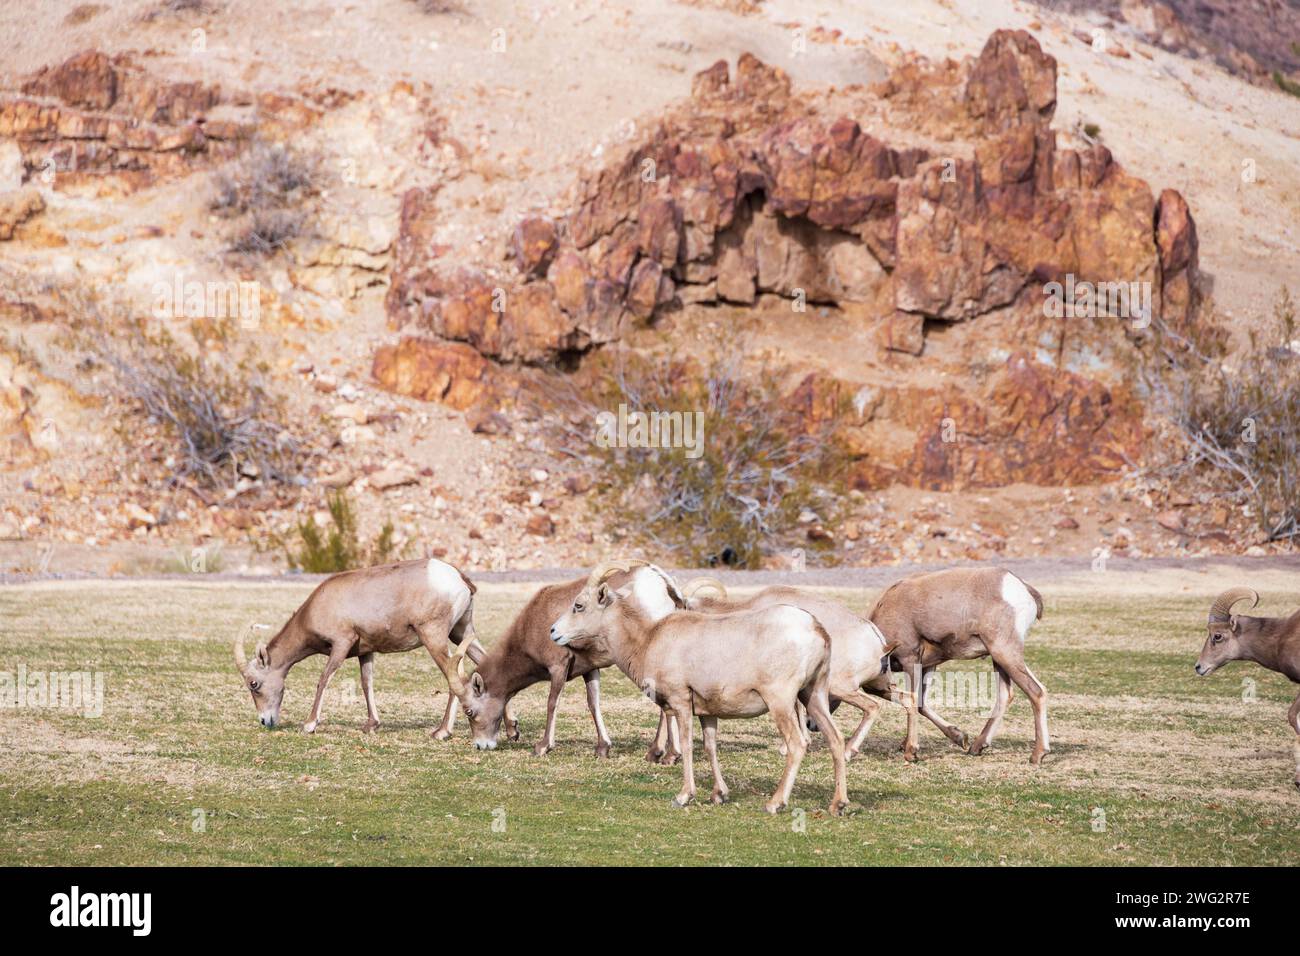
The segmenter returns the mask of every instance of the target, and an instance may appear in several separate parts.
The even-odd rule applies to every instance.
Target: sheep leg
[[[683,773],[683,789],[673,800],[678,807],[685,807],[694,799],[696,791],[693,768],[692,712],[693,708],[689,697],[675,701],[670,701],[668,705],[676,722],[681,738],[681,758]]]
[[[439,725],[431,734],[436,740],[446,740],[453,735],[459,704],[457,696],[451,692],[449,687],[448,698],[443,717]]]
[[[659,762],[663,765],[674,765],[679,761],[682,751],[678,720],[676,716],[671,710],[666,710],[665,714],[667,747]]]
[[[1010,678],[1030,699],[1035,719],[1035,742],[1030,762],[1035,765],[1040,764],[1045,754],[1051,752],[1047,721],[1047,691],[1024,663],[1022,652],[1018,644],[1009,643],[1009,648],[1000,643],[989,649],[996,665],[1007,673]]]
[[[806,702],[807,713],[816,721],[826,739],[832,755],[835,781],[834,793],[828,812],[833,816],[842,815],[849,802],[847,793],[845,747],[844,739],[838,727],[831,718],[829,698],[825,684],[813,689]]]
[[[324,693],[333,674],[346,660],[350,647],[347,643],[340,642],[332,645],[327,661],[320,677],[309,719],[303,726],[303,733],[314,733],[319,721]]]
[[[1298,736],[1293,744],[1293,755],[1295,760],[1296,768],[1294,781],[1297,788],[1300,788],[1300,694],[1291,706],[1288,713],[1288,721]]]
[[[449,639],[450,629],[444,620],[435,620],[415,625],[415,630],[441,672],[446,677],[450,674],[452,666]],[[433,738],[439,740],[448,739],[452,734],[459,702],[455,694],[451,692],[450,678],[448,684],[448,700],[441,724],[430,733]]]
[[[778,728],[784,739],[786,748],[786,765],[775,792],[765,805],[765,810],[769,813],[774,814],[785,808],[788,804],[794,781],[807,748],[799,722],[799,716],[794,702],[773,700],[768,701],[764,699]]]
[[[978,756],[991,744],[1000,727],[1012,694],[1012,682],[1006,671],[995,665],[998,684],[994,705],[987,722],[970,749],[970,755]]]
[[[646,762],[658,763],[665,753],[667,745],[667,723],[668,719],[666,711],[661,709],[655,735],[645,757]]]
[[[366,733],[373,732],[380,724],[379,716],[374,702],[373,689],[373,676],[374,652],[359,655],[362,690],[367,710],[367,720],[362,729]]]
[[[513,741],[518,741],[521,736],[521,732],[519,722],[512,709],[511,702],[508,700],[504,708],[503,718],[505,726],[505,734],[507,739]]]
[[[560,695],[567,680],[567,662],[564,669],[551,669],[550,674],[550,683],[547,706],[547,716],[543,739],[534,748],[534,756],[543,756],[554,749],[558,702]]]
[[[858,755],[865,740],[880,710],[882,704],[880,700],[866,693],[860,689],[856,689],[853,693],[841,695],[840,700],[862,711],[863,717],[846,745],[845,754],[846,760],[851,760]]]
[[[612,743],[604,723],[600,707],[600,670],[591,670],[583,675],[585,686],[588,706],[594,722],[597,735],[597,742],[595,750],[596,757],[608,757]]]
[[[722,775],[718,758],[716,741],[718,718],[711,716],[700,715],[699,720],[701,725],[705,750],[709,759],[714,781],[714,787],[710,799],[713,804],[721,804],[727,801],[729,792]]]
[[[930,706],[927,701],[929,684],[938,664],[923,668],[921,681],[917,690],[918,696],[918,712],[933,723],[957,746],[964,750],[968,749],[970,745],[969,735],[947,721]]]

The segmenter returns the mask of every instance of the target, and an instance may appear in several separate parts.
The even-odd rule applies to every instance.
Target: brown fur
[[[1225,664],[1237,660],[1250,661],[1282,674],[1300,684],[1300,610],[1287,617],[1259,617],[1231,614],[1231,606],[1244,597],[1238,589],[1224,593],[1215,603],[1207,624],[1208,634],[1195,667],[1197,675],[1207,676]],[[1295,760],[1295,785],[1300,789],[1300,694],[1288,710],[1288,723],[1298,736],[1292,745]]]
[[[954,743],[976,756],[992,742],[1012,694],[1012,685],[1020,688],[1030,699],[1035,715],[1035,743],[1030,763],[1038,764],[1050,749],[1047,728],[1046,690],[1024,663],[1022,640],[1015,627],[1015,609],[1002,597],[1003,578],[1011,573],[1000,568],[956,568],[908,577],[891,585],[879,599],[869,616],[889,640],[897,643],[892,665],[903,672],[918,695],[918,711],[938,726]],[[973,744],[968,735],[939,716],[926,702],[926,678],[944,661],[977,659],[987,656],[992,657],[999,684],[994,710]],[[1042,595],[1018,578],[1035,602],[1035,620],[1042,618]],[[904,751],[915,755],[917,751],[915,724],[910,721]]]
[[[258,646],[252,661],[244,660],[242,640],[235,647],[236,663],[265,726],[276,726],[288,670],[302,659],[317,654],[327,655],[327,662],[319,680],[311,714],[303,729],[313,733],[319,720],[323,694],[334,672],[347,658],[359,657],[368,719],[363,729],[369,732],[379,725],[372,687],[373,655],[408,651],[424,644],[451,685],[450,646],[474,641],[472,616],[474,585],[462,572],[456,572],[469,590],[469,599],[459,612],[448,597],[430,586],[427,560],[421,559],[338,573],[320,583],[269,643]],[[455,696],[449,694],[448,709],[434,736],[449,736],[454,717]]]
[[[462,697],[462,704],[470,721],[476,747],[489,750],[496,746],[504,709],[518,692],[545,680],[550,685],[544,734],[533,750],[539,757],[554,749],[556,709],[564,684],[580,676],[586,684],[588,704],[597,733],[596,755],[608,757],[612,743],[605,728],[599,705],[600,669],[612,663],[607,656],[558,646],[549,637],[551,624],[569,609],[587,579],[583,579],[545,586],[538,590],[516,617],[506,631],[476,663],[477,669]],[[519,738],[516,728],[512,739]]]
[[[748,718],[770,712],[786,743],[786,768],[766,809],[773,814],[786,806],[807,745],[797,714],[800,701],[824,731],[835,767],[835,790],[829,810],[841,814],[847,802],[843,738],[831,719],[829,709],[830,637],[812,614],[789,604],[731,613],[709,614],[678,610],[654,621],[631,596],[606,585],[594,571],[566,614],[554,622],[552,640],[604,653],[644,692],[676,717],[682,737],[683,788],[674,801],[683,807],[695,798],[691,733],[692,717],[699,717],[714,779],[713,802],[725,802],[728,793],[717,758],[716,735],[718,718]]]

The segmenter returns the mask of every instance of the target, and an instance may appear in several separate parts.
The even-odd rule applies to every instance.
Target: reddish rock
[[[512,236],[512,250],[521,272],[532,275],[544,275],[557,246],[557,238],[554,225],[548,218],[537,216],[525,217],[517,226]]]
[[[1161,194],[1156,207],[1156,239],[1159,250],[1161,277],[1161,315],[1172,328],[1180,332],[1185,331],[1195,308],[1198,292],[1199,247],[1195,223],[1185,199],[1174,189],[1166,189]]]
[[[398,344],[383,346],[377,351],[373,364],[372,373],[379,384],[390,391],[429,401],[439,401],[453,408],[463,410],[488,399],[492,393],[494,375],[491,364],[472,348],[466,345],[416,337],[404,337]]]
[[[535,513],[528,518],[525,528],[526,533],[541,537],[549,537],[555,534],[555,525],[550,516],[544,513]]]
[[[991,129],[1000,130],[1009,126],[1046,124],[1051,121],[1056,105],[1056,83],[1057,67],[1055,59],[1044,52],[1036,39],[1025,30],[998,30],[991,35],[974,65],[965,89],[965,105],[970,115]]]
[[[108,56],[100,51],[90,50],[76,54],[58,66],[42,68],[22,86],[22,91],[30,95],[56,98],[73,107],[102,111],[110,108],[117,98],[118,76]]]

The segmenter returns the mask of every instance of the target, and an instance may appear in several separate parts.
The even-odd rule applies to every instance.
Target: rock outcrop
[[[239,104],[217,87],[198,82],[167,82],[140,68],[129,54],[110,55],[90,49],[30,75],[17,90],[0,91],[0,138],[12,138],[19,146],[27,178],[39,177],[42,185],[56,189],[75,188],[92,181],[101,190],[110,176],[114,187],[125,190],[137,189],[159,176],[178,176],[192,171],[197,163],[219,162],[236,154],[261,125],[271,125],[281,132],[301,128],[319,118],[320,111],[301,99],[279,94],[239,97]]]
[[[710,304],[750,305],[771,296],[841,309],[843,321],[874,322],[885,366],[902,361],[948,376],[953,386],[925,389],[882,374],[873,422],[846,428],[861,485],[905,481],[936,488],[1031,479],[1046,483],[1094,481],[1115,473],[1141,444],[1141,412],[1107,358],[1155,318],[1183,327],[1196,319],[1196,234],[1186,202],[1171,189],[1157,203],[1146,183],[1126,173],[1103,146],[1063,147],[1051,125],[1056,102],[1056,63],[1026,31],[997,31],[977,59],[962,65],[907,62],[880,88],[835,96],[795,95],[784,72],[742,54],[734,73],[722,61],[695,77],[691,99],[609,163],[580,177],[565,217],[525,217],[509,240],[513,269],[461,262],[430,243],[435,192],[415,189],[405,199],[388,310],[390,326],[461,343],[494,362],[548,365],[651,325],[667,310]],[[1068,329],[1044,305],[1054,282],[1065,288],[1145,288],[1151,314],[1070,316]],[[972,380],[969,352],[932,358],[925,342],[929,325],[978,325],[981,349],[999,354],[997,373]],[[850,113],[855,97],[873,96],[903,126],[914,116],[919,129],[943,122],[946,145],[891,146],[884,125],[865,126]],[[379,381],[408,395],[439,394],[444,386],[386,372]],[[1067,368],[1066,339],[1087,358]],[[953,418],[961,441],[934,437]]]

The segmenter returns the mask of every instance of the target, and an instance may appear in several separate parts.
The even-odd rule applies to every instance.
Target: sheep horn
[[[234,640],[233,645],[233,651],[236,664],[241,675],[247,667],[247,660],[244,647],[243,636],[241,632]]]
[[[1259,604],[1259,594],[1251,588],[1238,587],[1229,589],[1221,593],[1215,600],[1209,612],[1209,623],[1223,623],[1229,621],[1231,609],[1237,602],[1249,598],[1253,599],[1252,608]]]
[[[719,593],[724,599],[728,596],[725,586],[718,580],[708,577],[694,578],[685,584],[682,589],[683,594],[688,600],[701,590],[712,589]]]
[[[594,568],[587,581],[586,588],[594,589],[615,573],[631,571],[635,567],[649,566],[648,562],[637,559],[617,559],[604,562]]]
[[[447,677],[449,688],[456,697],[463,698],[467,693],[468,676],[465,669],[465,655],[458,655],[454,658],[455,666],[448,671]]]

